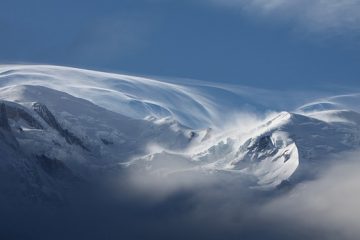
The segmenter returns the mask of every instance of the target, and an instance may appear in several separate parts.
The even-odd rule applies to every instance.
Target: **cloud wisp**
[[[360,0],[349,0],[345,1],[337,0],[295,0],[291,1],[285,0],[227,0],[223,1],[217,0],[210,0],[216,4],[234,7],[237,6],[252,15],[264,17],[274,17],[282,20],[289,21],[297,25],[298,27],[303,28],[311,32],[330,32],[334,34],[340,35],[351,32],[360,32]]]

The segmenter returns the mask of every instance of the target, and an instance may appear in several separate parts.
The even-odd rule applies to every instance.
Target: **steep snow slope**
[[[18,131],[20,126],[14,126],[14,120],[20,122],[23,128],[26,126],[30,130],[36,130],[40,131],[44,130],[39,122],[29,114],[27,110],[15,104],[3,101],[0,105],[0,148],[1,152],[0,159],[0,173],[1,178],[0,185],[0,200],[2,204],[7,204],[9,200],[12,205],[27,204],[31,202],[48,200],[53,201],[62,201],[68,196],[75,196],[75,190],[81,189],[85,182],[79,177],[73,174],[72,170],[61,161],[47,157],[36,151],[38,143],[36,137],[32,136],[30,140],[33,156],[24,148],[26,137],[19,137]]]
[[[51,198],[59,196],[63,197],[63,186],[74,182],[78,182],[82,179],[87,182],[99,178],[108,172],[115,171],[112,166],[130,159],[135,156],[147,154],[155,146],[174,151],[182,150],[201,141],[207,131],[196,131],[186,127],[172,119],[151,119],[145,120],[133,119],[100,107],[86,100],[74,97],[66,93],[40,86],[28,85],[19,85],[0,88],[0,113],[1,171],[6,172],[15,178],[21,178],[26,184],[40,193],[34,194]],[[28,190],[28,194],[33,195],[32,190]],[[5,184],[8,179],[2,179]],[[23,178],[24,173],[29,174]]]
[[[31,86],[21,85],[19,86],[13,86],[0,89],[0,99],[12,102],[4,102],[8,112],[16,112],[9,116],[10,122],[14,128],[21,129],[19,135],[29,133],[31,138],[39,134],[41,135],[41,146],[49,145],[50,150],[54,143],[59,144],[68,143],[79,147],[86,152],[92,152],[92,154],[107,154],[102,159],[118,161],[125,160],[132,154],[137,154],[144,153],[149,144],[158,144],[169,149],[184,149],[191,141],[200,135],[196,132],[191,130],[174,121],[164,121],[160,123],[151,121],[132,119],[123,115],[109,111],[83,99],[76,98],[68,94],[40,86]],[[27,113],[28,122],[24,124],[24,118],[19,112]],[[99,147],[106,145],[109,150],[98,149]],[[63,138],[60,143],[58,139],[59,136]],[[43,135],[49,133],[48,139]],[[33,125],[29,127],[29,122]],[[48,153],[49,149],[44,151]]]

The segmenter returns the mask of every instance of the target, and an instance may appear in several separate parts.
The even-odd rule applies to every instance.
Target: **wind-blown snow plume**
[[[2,65],[0,68],[0,87],[15,85],[38,85],[66,92],[73,95],[90,101],[98,105],[130,117],[141,119],[151,116],[156,118],[171,117],[188,126],[197,128],[216,127],[220,127],[235,113],[243,111],[251,111],[255,112],[265,107],[254,96],[245,91],[241,92],[232,90],[228,88],[194,81],[192,84],[185,84],[160,81],[153,78],[133,76],[129,75],[108,73],[79,69],[54,66],[14,65]]]

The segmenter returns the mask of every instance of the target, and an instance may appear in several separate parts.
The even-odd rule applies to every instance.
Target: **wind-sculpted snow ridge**
[[[233,114],[241,110],[250,110],[264,109],[263,101],[258,101],[254,99],[252,94],[246,90],[234,92],[235,87],[229,88],[193,81],[191,85],[180,80],[176,83],[162,81],[152,78],[101,72],[74,68],[45,65],[0,65],[0,87],[6,87],[14,85],[29,85],[42,86],[68,93],[72,95],[92,102],[99,106],[132,118],[143,119],[150,116],[155,118],[172,117],[183,124],[194,128],[218,127],[222,126]]]
[[[345,95],[321,99],[301,107],[294,111],[274,112],[266,117],[255,120],[244,115],[229,129],[216,128],[218,120],[228,117],[226,111],[230,109],[222,106],[230,99],[216,102],[217,94],[231,94],[223,89],[211,89],[212,95],[205,90],[192,86],[163,82],[145,78],[52,66],[38,66],[13,65],[0,67],[0,145],[2,154],[0,163],[1,179],[0,187],[13,195],[17,194],[17,189],[26,189],[27,195],[37,199],[63,199],[70,195],[68,190],[122,176],[130,177],[130,184],[135,177],[135,186],[141,178],[146,184],[155,183],[155,187],[165,183],[176,186],[180,183],[192,185],[209,179],[235,179],[242,185],[257,189],[274,189],[313,178],[330,163],[326,159],[332,154],[354,149],[360,146],[360,115],[356,108],[357,94]],[[7,190],[9,181],[13,183],[12,191]],[[199,124],[204,128],[193,128]],[[183,123],[194,123],[189,126]]]

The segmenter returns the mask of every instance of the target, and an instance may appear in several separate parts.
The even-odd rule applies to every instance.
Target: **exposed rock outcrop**
[[[34,103],[33,106],[34,111],[51,127],[57,131],[61,136],[65,138],[66,142],[70,144],[74,144],[79,146],[84,149],[84,150],[89,151],[89,150],[84,144],[81,139],[74,134],[68,130],[63,128],[56,119],[56,118],[46,106],[46,105],[39,103]]]

